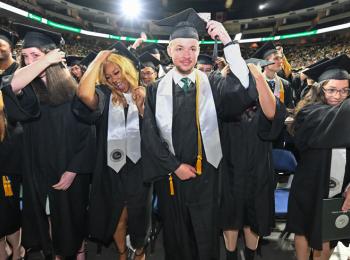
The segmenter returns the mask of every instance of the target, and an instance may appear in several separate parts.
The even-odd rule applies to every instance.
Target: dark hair
[[[46,74],[46,86],[42,80],[38,77],[31,82],[33,88],[40,101],[54,105],[58,105],[72,100],[77,88],[77,82],[75,81],[66,67],[63,63],[57,63],[59,64],[54,64],[46,68],[45,72]],[[46,54],[53,49],[47,49],[37,48],[42,52]],[[21,67],[26,66],[24,62],[23,56],[22,55],[20,63]]]
[[[83,76],[87,69],[88,68],[84,65],[80,64],[76,64],[72,66],[72,67],[76,65],[77,66],[80,68],[82,76]],[[79,83],[80,79],[78,78],[70,71],[71,74],[74,79]]]
[[[309,90],[305,96],[301,99],[294,110],[292,117],[294,118],[294,122],[288,127],[288,130],[290,134],[294,135],[295,131],[295,119],[300,111],[305,107],[309,105],[316,104],[326,104],[325,94],[323,90],[323,88],[329,81],[330,80],[326,80],[319,83],[315,82],[313,85],[309,86]]]

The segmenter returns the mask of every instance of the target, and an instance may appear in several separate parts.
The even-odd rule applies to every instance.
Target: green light
[[[152,39],[149,40],[149,39],[145,40],[144,41],[144,42],[151,43],[158,43],[159,40],[157,39],[150,40]]]
[[[317,30],[313,30],[313,31],[304,32],[292,34],[283,35],[279,38],[282,39],[295,38],[299,37],[308,36],[316,34]]]
[[[81,29],[69,26],[68,26],[61,24],[56,23],[48,20],[47,23],[49,26],[53,26],[52,27],[61,29],[70,31],[78,33],[80,33]]]
[[[265,37],[261,38],[261,41],[271,41],[275,40],[276,37],[272,36],[270,37]]]
[[[109,37],[110,39],[121,40],[121,36],[109,35]]]
[[[29,13],[28,12],[28,17],[31,19],[41,22],[42,22],[42,17]]]
[[[214,41],[207,41],[203,40],[199,42],[201,43],[199,44],[213,44],[216,42]],[[221,41],[217,41],[217,43],[221,44]]]
[[[125,40],[128,41],[135,41],[139,38],[130,37],[126,37]]]

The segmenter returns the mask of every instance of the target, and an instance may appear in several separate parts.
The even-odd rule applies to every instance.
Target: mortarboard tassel
[[[281,80],[280,81],[280,96],[279,98],[282,104],[283,103],[285,102],[285,93],[283,84]]]
[[[198,148],[198,152],[196,164],[196,173],[199,175],[203,174],[202,173],[202,144],[200,127],[199,110],[199,100],[200,86],[200,82],[198,73],[196,72],[196,96],[196,119],[197,131],[197,135],[198,141],[197,139]]]
[[[13,190],[12,192],[11,182],[8,178],[7,176],[2,176],[3,183],[4,193],[5,193],[5,197],[9,197],[13,196]]]
[[[174,191],[174,187],[172,175],[170,173],[169,177],[169,181],[170,195],[173,196],[174,196],[175,192]]]
[[[197,157],[196,167],[196,171],[198,175],[201,175],[202,173],[202,158],[199,154]]]

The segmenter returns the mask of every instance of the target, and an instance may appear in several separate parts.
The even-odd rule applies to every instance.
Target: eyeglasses
[[[141,75],[144,76],[148,76],[148,77],[153,75],[155,72],[141,72]]]
[[[350,94],[350,88],[344,88],[339,90],[334,88],[327,89],[323,88],[322,88],[324,92],[328,94],[329,95],[336,95],[334,94],[338,93],[342,96],[346,96]]]

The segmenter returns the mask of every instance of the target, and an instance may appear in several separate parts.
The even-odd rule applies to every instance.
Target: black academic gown
[[[96,164],[93,175],[89,209],[89,233],[91,238],[99,241],[107,245],[113,240],[113,235],[116,229],[121,214],[124,207],[127,207],[128,217],[128,232],[133,247],[140,248],[145,245],[150,224],[151,192],[150,185],[144,185],[142,177],[142,158],[135,164],[127,157],[126,164],[122,167],[118,173],[107,165],[107,147],[108,119],[110,98],[111,92],[107,86],[96,86],[96,92],[99,101],[97,109],[93,111],[86,106],[77,98],[74,100],[73,112],[81,119],[85,122],[96,125],[97,145]],[[140,127],[142,127],[142,121],[140,117]],[[127,109],[124,114],[127,115]]]
[[[189,260],[198,259],[202,260],[211,259],[218,259],[218,244],[219,233],[218,224],[219,192],[219,177],[218,170],[208,163],[203,148],[203,174],[194,178],[182,182],[176,175],[172,173],[175,192],[174,196],[170,196],[168,174],[175,171],[183,162],[195,166],[197,151],[197,129],[195,115],[195,90],[194,83],[186,93],[178,86],[173,83],[173,123],[172,133],[175,156],[168,150],[167,145],[159,135],[155,119],[156,97],[159,81],[147,90],[142,137],[142,154],[144,161],[144,179],[148,182],[154,182],[154,186],[158,199],[160,214],[163,221],[163,234],[166,260],[172,259],[176,260],[180,259]],[[220,73],[216,72],[209,77],[219,119],[239,114],[256,99],[255,81],[250,77],[250,85],[248,89],[244,89],[238,79],[233,74],[223,78]]]
[[[13,118],[22,122],[24,130],[23,155],[23,215],[22,222],[23,228],[22,243],[25,248],[41,248],[45,255],[54,254],[65,256],[71,256],[76,254],[80,248],[86,233],[86,212],[88,200],[89,184],[89,175],[92,171],[93,154],[92,135],[91,127],[78,121],[71,111],[71,101],[57,105],[52,105],[39,102],[30,84],[24,88],[21,95],[16,97],[12,92],[10,79],[5,82],[7,86],[3,89],[5,94],[5,103],[9,118]],[[56,190],[51,186],[59,182],[61,175],[66,171],[78,173],[67,191]],[[48,218],[45,212],[46,202],[48,198],[52,232],[52,240],[50,239]]]
[[[350,99],[347,99],[340,105],[334,107],[323,104],[315,104],[304,107],[297,115],[295,125],[295,142],[300,152],[300,160],[292,184],[289,198],[287,230],[299,235],[303,235],[307,238],[310,247],[318,250],[322,250],[322,232],[321,228],[322,222],[322,199],[328,198],[329,188],[332,148],[350,148],[350,123],[349,119],[350,115]],[[343,189],[344,190],[350,181],[350,156],[349,149],[347,149],[346,160],[346,166]]]
[[[7,120],[7,126],[5,138],[0,144],[0,238],[13,233],[20,228],[20,210],[19,193],[21,174],[21,150],[23,129],[21,125],[14,121]],[[12,197],[5,196],[3,182],[3,176],[7,176],[11,182],[11,186],[13,193]],[[6,69],[0,77],[1,82],[2,77],[13,74],[19,65],[13,62],[10,67]],[[6,114],[6,107],[5,109],[5,116]]]
[[[285,106],[276,99],[276,113],[274,119],[270,121],[265,117],[259,105],[250,108],[232,122],[224,122],[222,134],[224,159],[223,162],[223,170],[220,215],[220,225],[224,230],[231,229],[239,230],[248,225],[258,236],[265,236],[270,234],[271,229],[274,225],[274,191],[275,187],[274,174],[274,169],[272,163],[272,141],[278,137],[284,125],[284,120],[286,111]]]
[[[294,99],[295,104],[297,104],[305,95],[305,88],[307,88],[307,80],[301,81],[300,74],[298,74],[292,78],[292,81],[291,86],[295,94]]]

